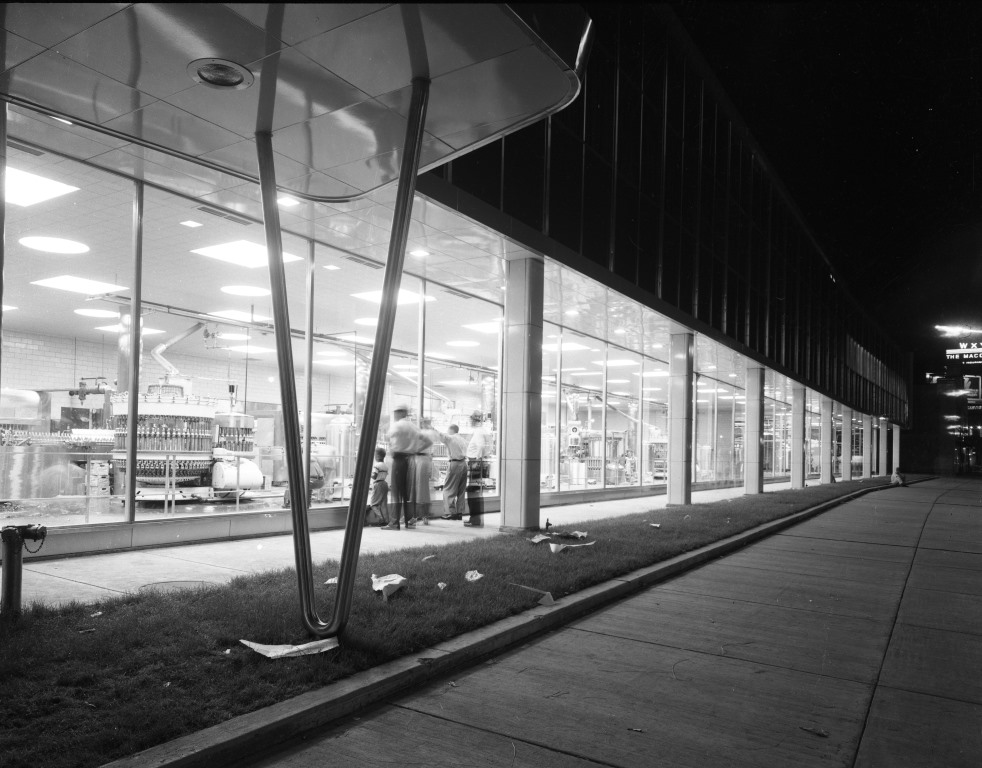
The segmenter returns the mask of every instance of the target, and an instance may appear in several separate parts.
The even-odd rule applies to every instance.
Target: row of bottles
[[[194,417],[139,416],[137,428],[137,451],[197,452],[212,451],[211,419]],[[115,433],[114,450],[124,451],[127,447],[127,433],[126,416],[115,416]]]
[[[210,470],[211,460],[164,460],[142,459],[137,461],[137,479],[142,482],[153,479],[159,478],[162,482],[168,478],[172,478],[180,482],[191,478],[196,479]],[[126,461],[117,459],[114,463],[116,468],[122,472],[126,471]]]
[[[253,451],[254,445],[254,430],[250,428],[240,427],[219,427],[215,447],[238,452],[249,452]]]

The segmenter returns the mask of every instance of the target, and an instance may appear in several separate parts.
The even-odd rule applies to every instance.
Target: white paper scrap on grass
[[[534,537],[527,539],[534,545],[550,539],[549,535],[539,533]]]
[[[422,558],[422,561],[426,561],[435,558],[436,556],[435,554],[431,554],[426,556]]]
[[[650,526],[656,528],[660,528],[662,524],[658,523],[651,523]]]
[[[589,534],[587,532],[579,531],[572,531],[571,536],[580,539],[586,538]]]
[[[401,575],[393,574],[379,577],[372,573],[372,585],[374,590],[382,593],[384,599],[388,600],[389,596],[397,591],[409,581]]]
[[[437,586],[441,591],[446,589],[447,585],[445,582],[440,582],[436,584],[438,585]]]
[[[558,553],[571,548],[576,548],[594,545],[595,541],[582,544],[562,544],[550,542],[550,548],[553,553]]]
[[[537,593],[541,595],[540,599],[538,601],[538,605],[552,605],[556,603],[550,592],[527,586],[514,583],[508,583],[511,585]]]
[[[465,573],[465,579],[470,582],[474,582],[484,577],[483,575],[476,570],[470,570]]]
[[[324,583],[327,584],[338,584],[338,577],[331,577]]]
[[[240,642],[246,646],[267,657],[275,659],[317,654],[336,648],[339,644],[337,638],[331,638],[300,645],[267,645],[253,642],[240,638]]]

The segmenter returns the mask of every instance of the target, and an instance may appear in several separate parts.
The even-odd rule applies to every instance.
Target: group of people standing
[[[426,524],[431,519],[463,520],[466,508],[468,519],[464,526],[483,527],[483,507],[482,488],[486,462],[491,447],[479,413],[471,415],[471,438],[467,440],[459,434],[459,428],[455,423],[449,426],[446,433],[440,433],[433,429],[429,420],[424,420],[419,428],[408,419],[408,408],[400,406],[393,410],[394,419],[388,433],[391,471],[385,463],[386,451],[378,448],[373,467],[369,506],[376,518],[386,522],[385,530],[413,529],[419,520]],[[433,445],[437,442],[445,444],[448,454],[448,468],[443,487],[445,514],[439,516],[431,514],[430,486]],[[392,504],[386,503],[391,489]]]

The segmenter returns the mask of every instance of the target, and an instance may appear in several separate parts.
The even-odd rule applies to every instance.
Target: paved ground
[[[869,494],[732,554],[667,581],[453,677],[438,680],[253,764],[253,768],[328,766],[633,766],[822,767],[979,766],[982,744],[982,482],[940,479]]]

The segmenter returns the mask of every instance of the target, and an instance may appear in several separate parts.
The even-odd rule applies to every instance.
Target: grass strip
[[[516,584],[551,593],[555,599],[861,489],[885,484],[883,477],[662,509],[576,524],[567,530],[587,531],[587,539],[552,538],[559,543],[594,545],[553,554],[547,542],[532,546],[527,533],[507,533],[468,542],[360,556],[348,630],[339,649],[318,655],[272,661],[239,644],[241,638],[268,644],[300,644],[310,641],[302,629],[293,569],[239,577],[227,585],[167,593],[149,593],[53,608],[32,604],[19,621],[0,626],[0,753],[7,768],[82,768],[97,766],[317,688],[531,608],[542,595]],[[408,584],[385,601],[371,587],[371,574],[406,576]],[[315,564],[315,585],[337,574],[336,561]],[[319,614],[329,616],[334,587],[322,586]],[[477,569],[483,577],[469,582],[464,574]]]

